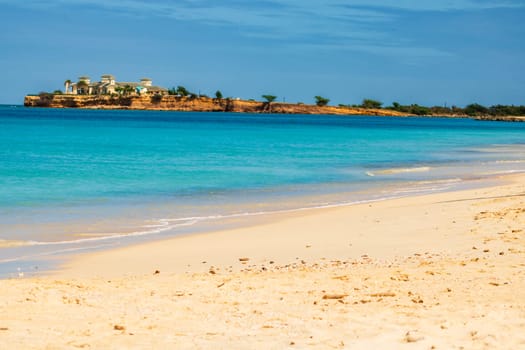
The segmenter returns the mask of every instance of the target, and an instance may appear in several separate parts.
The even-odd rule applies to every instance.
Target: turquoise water
[[[259,213],[339,204],[451,189],[492,174],[525,171],[525,123],[484,122],[462,119],[391,118],[288,115],[259,115],[219,113],[30,109],[18,107],[0,107],[0,264],[28,266],[45,257],[56,256],[66,251],[118,244],[139,236],[148,239],[214,227],[230,219]]]

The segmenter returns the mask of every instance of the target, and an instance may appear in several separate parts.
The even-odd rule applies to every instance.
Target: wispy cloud
[[[242,35],[302,45],[314,44],[335,48],[348,48],[380,54],[385,51],[384,41],[389,41],[388,51],[403,51],[411,48],[409,43],[403,42],[403,38],[393,38],[387,29],[389,22],[395,22],[402,11],[466,11],[499,8],[525,7],[525,2],[520,0],[376,0],[372,2],[368,0],[283,0],[244,1],[240,0],[151,0],[123,0],[119,1],[97,0],[6,0],[0,0],[0,4],[6,4],[52,10],[53,7],[78,7],[87,6],[105,11],[134,16],[171,18],[180,21],[190,21],[202,23],[206,25],[234,26]],[[432,48],[420,51],[428,54],[441,55],[446,54]]]
[[[392,10],[431,11],[476,10],[494,8],[525,7],[525,2],[520,0],[389,0],[325,0],[321,2],[317,0],[264,0],[258,1],[226,0],[220,2],[213,0],[121,0],[117,1],[99,0],[26,0],[22,2],[18,0],[0,0],[0,4],[8,4],[17,6],[43,8],[50,9],[55,6],[65,7],[84,6],[97,7],[104,10],[128,15],[169,17],[174,19],[252,26],[259,26],[271,28],[280,27],[285,24],[288,28],[295,27],[300,30],[308,24],[313,27],[323,21],[343,21],[347,23],[358,23],[383,21],[392,19]]]

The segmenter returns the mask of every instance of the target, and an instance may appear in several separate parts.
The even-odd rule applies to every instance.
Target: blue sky
[[[219,88],[225,96],[260,99],[261,94],[273,94],[286,101],[312,103],[315,94],[331,98],[331,104],[355,104],[366,98],[374,98],[390,105],[394,100],[403,104],[417,103],[427,105],[463,105],[474,102],[485,104],[525,104],[525,0],[261,0],[172,0],[0,0],[0,62],[4,85],[0,98],[0,103],[22,103],[24,94],[62,89],[64,80],[87,74],[97,81],[102,74],[112,73],[121,81],[135,81],[144,76],[152,78],[155,84],[167,87],[182,85],[193,91],[212,95]]]

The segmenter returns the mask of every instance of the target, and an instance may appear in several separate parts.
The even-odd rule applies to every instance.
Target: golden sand
[[[374,203],[268,217],[265,223],[256,226],[189,236],[79,256],[54,275],[36,279],[0,280],[0,343],[12,349],[65,349],[69,348],[102,349],[332,349],[525,349],[525,175],[516,175],[495,187],[406,198]]]

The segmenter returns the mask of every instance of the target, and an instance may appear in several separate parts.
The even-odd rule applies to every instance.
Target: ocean
[[[60,109],[32,109],[16,106],[1,106],[0,111],[0,277],[39,273],[52,269],[68,254],[240,225],[268,213],[334,206],[478,186],[493,181],[495,175],[525,171],[525,123],[511,123],[438,118],[352,116],[290,115],[140,111],[119,111]]]

